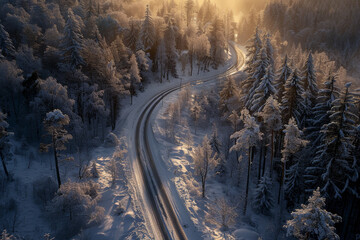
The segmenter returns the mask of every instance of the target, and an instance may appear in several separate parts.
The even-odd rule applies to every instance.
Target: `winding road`
[[[206,82],[222,80],[235,74],[244,66],[245,60],[243,52],[235,45],[231,43],[231,47],[236,54],[236,63],[230,67],[223,73],[219,74],[199,80],[190,81],[179,86],[171,87],[162,91],[150,99],[146,105],[142,109],[136,123],[134,139],[134,143],[136,147],[136,162],[133,166],[138,187],[141,193],[148,217],[149,224],[156,239],[178,239],[183,240],[188,239],[180,222],[174,204],[169,197],[162,182],[157,169],[148,139],[148,130],[150,126],[150,119],[153,112],[156,107],[161,101],[165,97],[171,93],[180,89],[185,86],[202,84]]]

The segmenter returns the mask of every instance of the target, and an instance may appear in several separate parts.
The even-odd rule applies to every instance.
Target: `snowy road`
[[[228,77],[239,71],[244,65],[244,54],[239,48],[232,45],[231,50],[233,54],[233,64],[221,73],[217,72],[212,76],[208,76],[201,79],[184,81],[184,85],[170,86],[164,89],[158,90],[156,95],[152,97],[145,97],[148,99],[143,108],[137,111],[138,115],[137,121],[131,123],[133,131],[131,139],[136,147],[133,157],[136,159],[133,163],[133,172],[135,176],[138,193],[142,206],[148,225],[151,229],[155,239],[184,239],[191,238],[185,232],[183,226],[189,224],[181,220],[185,219],[179,215],[184,214],[179,210],[181,207],[177,206],[177,201],[172,200],[168,186],[164,186],[158,171],[154,160],[156,154],[152,151],[154,142],[149,140],[148,134],[151,129],[149,122],[153,111],[163,98],[173,92],[187,85],[197,85],[212,81],[220,80]],[[135,119],[130,116],[129,119]]]

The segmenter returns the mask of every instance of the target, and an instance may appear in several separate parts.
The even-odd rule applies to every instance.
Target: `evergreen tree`
[[[304,100],[304,112],[302,118],[302,126],[307,126],[307,119],[311,118],[312,113],[312,109],[315,105],[318,92],[317,84],[316,79],[316,73],[314,69],[314,65],[312,55],[310,52],[309,55],[304,67],[303,74],[304,78],[303,78]]]
[[[216,153],[219,158],[219,162],[216,168],[216,173],[222,176],[225,174],[226,168],[224,159],[221,153],[221,149],[222,145],[220,141],[219,140],[216,126],[214,124],[213,128],[213,132],[210,139],[209,138],[209,143],[215,155]]]
[[[290,171],[286,172],[287,167],[287,163],[289,163],[297,168],[299,163],[298,160],[294,156],[298,151],[308,143],[308,141],[301,138],[302,133],[299,129],[293,116],[286,125],[283,131],[285,133],[284,142],[282,153],[282,160],[281,158],[282,166],[282,173],[280,185],[278,199],[279,203],[281,198],[282,187],[286,183],[286,190],[287,196],[292,190],[294,185],[295,184],[291,185],[296,179],[294,175],[296,172]]]
[[[330,123],[323,125],[322,130],[321,130],[324,134],[321,145],[317,149],[316,155],[312,162],[312,166],[307,168],[312,182],[320,186],[321,191],[326,192],[329,197],[341,198],[345,192],[351,193],[355,195],[359,194],[351,185],[351,183],[355,182],[358,178],[359,173],[357,160],[353,157],[354,143],[357,131],[356,124],[358,120],[358,116],[355,114],[356,110],[354,103],[354,96],[349,89],[351,84],[346,84],[344,89],[340,97],[332,102],[332,106],[329,115]]]
[[[252,82],[253,84],[249,90],[247,94],[246,107],[252,112],[251,108],[252,109],[254,105],[254,95],[256,94],[256,90],[260,85],[262,78],[266,75],[269,64],[265,46],[263,47],[260,52],[256,62],[254,64],[254,72],[252,78]],[[270,71],[269,77],[273,79],[273,75]]]
[[[333,101],[339,97],[339,90],[336,86],[336,78],[333,74],[329,74],[327,81],[324,84],[324,88],[320,90],[316,101],[317,103],[312,110],[314,117],[308,120],[308,124],[307,133],[308,134],[307,138],[312,141],[312,146],[315,148],[321,144],[324,135],[321,131],[322,126],[326,124],[330,123],[330,112],[332,105]]]
[[[8,33],[5,29],[3,25],[0,22],[0,54],[2,54],[6,57],[14,57],[15,55],[15,48],[11,39]]]
[[[250,44],[250,45],[246,46],[247,51],[246,66],[245,71],[247,75],[247,77],[242,87],[242,92],[243,98],[245,98],[246,99],[249,92],[253,85],[255,79],[253,77],[256,67],[255,69],[255,64],[258,60],[259,54],[262,48],[262,42],[260,37],[260,33],[258,29],[256,27],[256,31],[253,37],[249,40]]]
[[[66,150],[65,144],[72,139],[72,135],[68,133],[64,126],[68,125],[70,122],[68,115],[62,113],[58,108],[46,114],[46,118],[44,120],[44,125],[47,132],[51,138],[51,142],[48,144],[40,144],[40,149],[43,151],[48,151],[49,147],[53,149],[54,158],[55,162],[58,185],[59,189],[61,185],[60,171],[59,168],[59,152],[65,150]]]
[[[64,31],[64,36],[61,41],[61,45],[60,45],[63,63],[68,65],[72,71],[73,70],[77,69],[81,66],[85,66],[85,62],[82,56],[83,42],[83,36],[81,30],[81,26],[78,20],[70,7],[68,10],[68,19],[67,19]]]
[[[194,100],[190,109],[191,114],[190,112],[192,118],[195,122],[195,135],[196,133],[198,122],[201,117],[201,112],[202,114],[203,110],[201,106],[197,100],[198,99],[194,99]]]
[[[144,51],[147,51],[152,48],[153,45],[155,41],[155,29],[149,6],[148,4],[146,7],[145,17],[142,23],[139,38]]]
[[[277,79],[276,83],[277,95],[277,99],[280,103],[281,102],[285,91],[286,82],[287,82],[292,72],[291,68],[288,65],[288,58],[286,54],[282,67],[280,69]]]
[[[236,139],[236,143],[230,149],[230,151],[236,151],[243,150],[248,151],[248,167],[246,187],[245,203],[244,206],[243,214],[246,214],[248,194],[249,188],[250,172],[251,164],[253,160],[253,154],[254,148],[261,139],[263,134],[260,131],[259,125],[256,122],[255,118],[250,115],[249,111],[246,108],[242,110],[241,115],[242,120],[244,123],[244,128],[241,130],[236,132],[229,137],[232,139]]]
[[[304,91],[309,91],[310,95],[309,95],[311,104],[314,104],[317,96],[318,90],[317,85],[316,72],[314,68],[313,58],[311,53],[309,53],[309,55],[304,67],[303,74],[304,78],[303,79],[303,85]]]
[[[209,141],[210,144],[214,153],[218,153],[216,154],[220,155],[221,148],[222,144],[220,142],[218,138],[218,135],[217,130],[215,125],[213,128],[213,132],[211,137]]]
[[[236,104],[238,96],[238,89],[233,79],[231,77],[226,80],[224,85],[221,91],[220,92],[220,98],[219,103],[221,112],[226,115],[230,112],[235,109],[237,104]]]
[[[301,240],[315,239],[320,240],[338,240],[341,238],[336,234],[334,225],[342,220],[340,216],[331,213],[325,210],[325,198],[321,197],[319,188],[317,188],[309,199],[307,205],[303,204],[301,205],[301,209],[297,209],[291,213],[293,219],[287,221],[287,224],[283,227],[287,229],[287,236],[293,236]]]
[[[174,26],[172,22],[172,20],[169,20],[166,28],[164,33],[165,53],[166,56],[165,65],[167,80],[169,79],[169,74],[170,72],[172,76],[176,78],[178,77],[176,67],[176,57],[177,57],[175,45],[175,31]]]
[[[218,66],[224,62],[225,58],[224,50],[226,42],[223,29],[224,29],[224,24],[223,22],[220,18],[216,17],[215,18],[212,23],[212,29],[211,27],[210,38],[209,36],[211,47],[210,54],[214,68],[217,69]]]
[[[138,43],[139,35],[140,31],[138,22],[134,19],[130,19],[129,22],[129,27],[126,32],[124,37],[124,41],[126,45],[127,46],[135,53],[138,48]]]
[[[267,68],[266,73],[262,78],[260,83],[256,90],[255,89],[254,99],[252,103],[252,106],[250,110],[253,112],[261,112],[264,107],[266,102],[269,97],[276,94],[276,90],[273,84],[274,84],[274,78],[273,69],[271,65],[270,64]]]
[[[269,214],[271,209],[273,206],[273,198],[271,188],[272,183],[271,179],[265,176],[266,177],[261,177],[261,178],[255,189],[253,197],[253,207],[257,213],[258,212],[259,212],[263,214]]]
[[[271,147],[270,154],[270,178],[272,175],[273,164],[274,152],[274,142],[275,134],[279,131],[281,130],[282,126],[281,116],[280,105],[276,99],[275,100],[273,96],[270,96],[267,100],[264,107],[260,113],[258,113],[258,116],[262,118],[262,120],[266,127],[267,132],[270,133],[270,149]],[[265,168],[265,164],[263,164],[264,169]],[[265,171],[263,171],[263,176],[265,173]]]
[[[302,114],[304,110],[304,100],[303,95],[304,91],[302,86],[301,85],[301,79],[298,73],[297,69],[295,69],[291,78],[288,79],[285,86],[285,91],[282,100],[282,112],[283,122],[288,122],[291,117],[294,117],[298,126],[301,126],[301,120]]]
[[[269,64],[271,65],[273,70],[275,69],[274,54],[274,50],[271,42],[271,38],[270,34],[267,34],[266,37],[266,51],[268,59]]]

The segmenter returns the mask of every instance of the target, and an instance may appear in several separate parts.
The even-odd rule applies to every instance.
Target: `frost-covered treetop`
[[[259,116],[263,118],[263,122],[270,128],[271,128],[275,131],[279,131],[282,127],[281,115],[280,106],[279,102],[272,96],[274,95],[270,95],[266,102],[262,111],[257,114]]]
[[[308,142],[309,141],[301,139],[302,132],[298,127],[294,118],[292,117],[289,121],[289,123],[285,125],[285,128],[283,132],[285,133],[284,142],[284,148],[282,152],[286,157],[290,155],[294,154],[300,150],[300,148],[305,146]]]
[[[231,147],[230,151],[237,151],[241,149],[248,149],[248,148],[256,145],[258,141],[262,139],[262,137],[263,133],[260,132],[260,128],[254,117],[250,115],[249,111],[247,109],[243,109],[241,112],[241,119],[244,123],[244,127],[241,131],[236,132],[229,137],[232,139],[237,139],[235,145]]]
[[[61,110],[57,109],[55,109],[52,111],[47,113],[46,116],[45,120],[48,122],[58,123],[62,125],[67,125],[69,122],[70,121],[68,115],[62,113]]]
[[[293,219],[287,221],[287,224],[283,227],[287,228],[287,237],[292,235],[299,239],[303,239],[334,240],[340,239],[338,235],[335,233],[335,229],[334,225],[341,221],[341,217],[335,214],[330,213],[324,209],[325,205],[325,198],[321,197],[319,186],[309,198],[307,205],[303,204],[301,205],[301,209],[297,209],[291,213]]]

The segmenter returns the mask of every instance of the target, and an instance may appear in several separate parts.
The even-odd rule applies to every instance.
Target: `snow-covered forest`
[[[2,240],[27,239],[247,239],[360,239],[360,47],[360,1],[312,0],[243,0],[239,1],[197,0],[0,0],[0,234]]]

